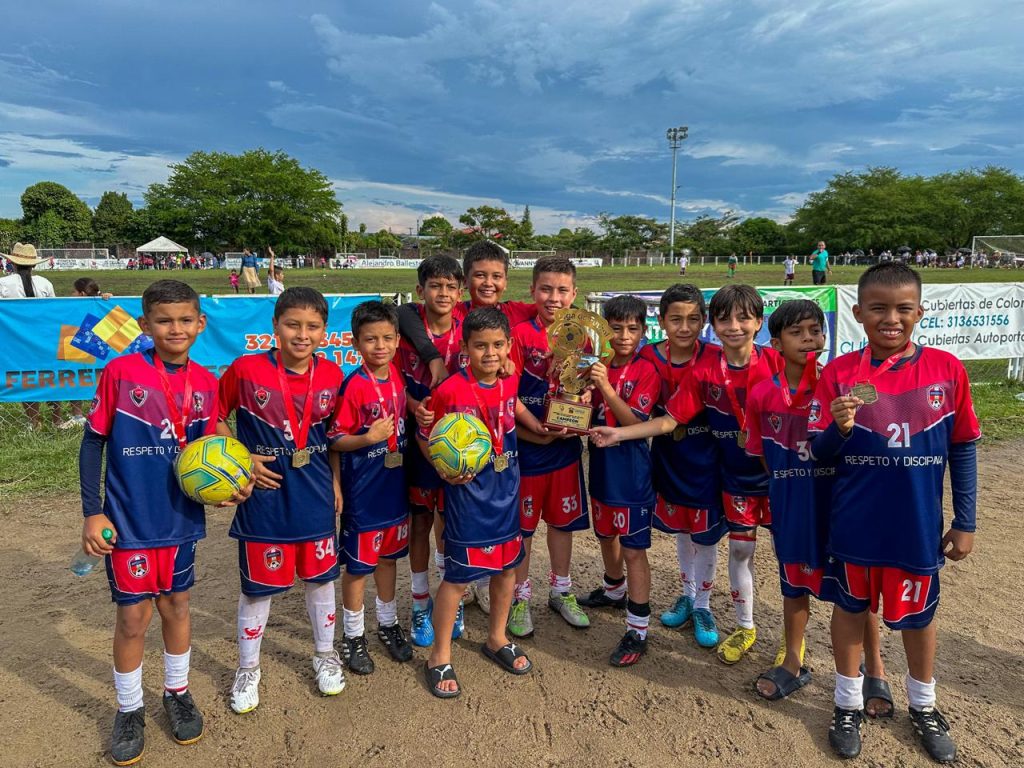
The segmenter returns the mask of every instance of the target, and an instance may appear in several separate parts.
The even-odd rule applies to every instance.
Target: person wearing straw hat
[[[0,278],[0,298],[14,298],[55,297],[55,292],[50,280],[32,274],[33,267],[44,260],[38,256],[35,247],[30,244],[23,244],[19,242],[14,245],[10,254],[0,254],[15,266],[15,273]],[[32,429],[38,432],[42,427],[40,404],[35,402],[24,402],[23,407],[30,420]],[[62,420],[60,403],[50,402],[51,418],[54,427],[59,426]]]
[[[36,248],[30,244],[23,244],[19,242],[15,244],[10,254],[1,254],[15,266],[15,273],[4,277],[0,279],[0,298],[14,298],[55,297],[55,292],[51,283],[48,279],[32,274],[33,268],[44,260],[37,255]]]

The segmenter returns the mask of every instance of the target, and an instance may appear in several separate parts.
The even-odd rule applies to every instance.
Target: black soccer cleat
[[[145,718],[144,707],[126,712],[118,711],[115,716],[110,751],[112,760],[115,765],[122,766],[132,765],[140,760],[144,752],[144,736]]]
[[[939,763],[949,763],[955,760],[957,753],[956,745],[948,733],[950,726],[938,708],[930,707],[920,710],[909,708],[909,712],[912,723],[920,741],[931,758]]]
[[[202,737],[204,730],[204,724],[203,717],[195,704],[189,691],[178,693],[165,691],[163,697],[163,705],[170,723],[172,736],[177,743],[185,745],[194,743]]]
[[[345,637],[343,643],[343,653],[346,664],[353,673],[360,675],[368,675],[373,673],[375,669],[374,663],[368,652],[365,634],[354,638]]]
[[[624,609],[626,606],[626,599],[625,595],[620,598],[609,598],[603,587],[599,587],[588,594],[578,598],[578,604],[585,607],[598,608],[605,607],[619,609]]]
[[[860,753],[862,744],[861,727],[864,716],[862,710],[849,710],[835,706],[832,723],[829,729],[829,743],[836,755],[844,759],[856,758]]]
[[[639,633],[631,629],[626,632],[609,658],[609,663],[615,667],[626,667],[637,663],[647,650],[647,638],[641,639]]]
[[[378,626],[377,637],[385,647],[393,659],[399,662],[407,662],[413,658],[413,649],[399,623],[389,626]]]

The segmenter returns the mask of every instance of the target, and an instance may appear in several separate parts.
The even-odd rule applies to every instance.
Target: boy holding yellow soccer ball
[[[141,329],[152,337],[154,349],[113,359],[101,372],[82,442],[79,463],[84,520],[81,545],[86,554],[104,557],[112,598],[117,605],[113,644],[114,680],[118,704],[111,745],[111,758],[116,765],[130,765],[141,759],[145,747],[142,668],[146,630],[152,618],[154,603],[161,617],[165,667],[163,705],[169,718],[172,736],[180,744],[194,743],[203,735],[203,719],[188,690],[191,643],[189,591],[193,584],[196,542],[205,536],[204,507],[180,493],[174,480],[174,458],[187,442],[214,432],[217,413],[217,382],[211,373],[189,359],[189,350],[206,323],[196,291],[180,281],[160,280],[148,287],[142,297]],[[100,501],[101,462],[105,446],[107,458],[104,501]],[[105,540],[104,529],[114,533]]]

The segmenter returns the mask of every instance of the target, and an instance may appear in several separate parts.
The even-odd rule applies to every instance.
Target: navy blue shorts
[[[523,559],[525,552],[522,535],[518,534],[513,540],[498,544],[482,547],[465,547],[445,540],[445,571],[444,580],[450,583],[461,584],[473,582],[516,567]]]

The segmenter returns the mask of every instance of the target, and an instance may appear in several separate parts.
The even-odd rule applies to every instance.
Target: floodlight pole
[[[676,181],[677,161],[677,153],[688,133],[688,127],[682,126],[668,129],[666,133],[672,152],[672,178],[670,212],[670,264],[674,259],[675,215],[677,185]]]

